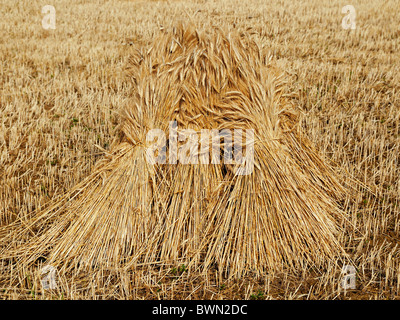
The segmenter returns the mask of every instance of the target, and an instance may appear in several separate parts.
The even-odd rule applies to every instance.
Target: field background
[[[89,280],[61,278],[64,289],[50,294],[35,286],[35,270],[29,270],[19,276],[19,284],[8,281],[10,270],[3,260],[0,265],[0,298],[60,299],[95,298],[266,299],[390,299],[399,298],[400,280],[400,223],[399,219],[400,191],[400,93],[400,15],[398,1],[335,1],[327,0],[277,1],[76,1],[56,0],[52,1],[0,0],[0,223],[4,225],[18,219],[26,219],[28,213],[60,195],[87,176],[96,161],[102,157],[118,133],[119,111],[126,104],[130,86],[124,79],[124,70],[131,47],[147,45],[160,28],[168,28],[181,21],[190,21],[200,28],[221,27],[227,30],[245,31],[271,52],[288,74],[288,88],[293,94],[293,100],[302,110],[301,120],[304,130],[322,154],[336,163],[338,168],[366,184],[372,192],[361,189],[355,202],[348,210],[349,216],[359,229],[355,233],[342,235],[357,269],[357,289],[345,293],[340,290],[340,268],[329,270],[303,270],[296,275],[288,274],[267,275],[262,279],[241,279],[226,281],[211,274],[209,278],[184,272],[162,277],[158,274],[116,272],[107,276],[97,273]],[[42,17],[41,8],[48,3],[56,8],[56,30],[43,30],[41,23]],[[356,8],[356,30],[344,30],[341,25],[344,16],[341,12],[342,7],[349,4]]]

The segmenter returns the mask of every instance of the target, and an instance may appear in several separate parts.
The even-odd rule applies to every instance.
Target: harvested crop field
[[[118,1],[2,1],[0,9],[0,178],[0,299],[398,299],[400,295],[400,126],[400,26],[396,0],[345,3],[341,1]],[[242,142],[233,141],[235,159],[252,154],[251,168],[228,160],[225,153],[217,159],[209,150],[188,145],[193,136],[212,129],[232,131],[243,130]],[[156,163],[149,161],[149,131],[169,133],[166,147],[157,149]],[[54,6],[55,28],[48,29],[43,23],[45,5]],[[341,9],[350,3],[355,9],[355,29],[345,28],[348,14]],[[184,151],[173,161],[173,121],[177,126],[176,148]],[[210,151],[224,152],[228,141],[225,135],[224,145]],[[244,140],[250,130],[253,140]],[[50,271],[45,283],[44,270]]]

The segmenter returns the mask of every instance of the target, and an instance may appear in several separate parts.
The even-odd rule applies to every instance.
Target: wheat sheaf
[[[318,153],[299,128],[297,112],[286,90],[284,75],[264,49],[248,36],[220,30],[202,31],[187,25],[161,31],[152,44],[133,50],[127,70],[127,81],[132,81],[133,90],[128,105],[121,114],[121,139],[111,147],[109,154],[97,164],[90,176],[45,209],[34,213],[27,221],[17,221],[1,229],[2,258],[12,259],[23,266],[34,264],[40,257],[62,270],[101,266],[133,268],[141,266],[164,266],[185,263],[189,268],[205,272],[213,268],[233,276],[239,276],[251,272],[258,274],[283,269],[297,270],[306,264],[321,265],[345,253],[337,236],[340,223],[347,218],[340,205],[347,191],[340,177]],[[179,128],[199,131],[205,129],[254,129],[254,169],[250,175],[236,175],[237,165],[223,162],[215,164],[149,163],[146,155],[149,145],[146,136],[151,129],[159,129],[168,132],[171,121],[175,121]]]

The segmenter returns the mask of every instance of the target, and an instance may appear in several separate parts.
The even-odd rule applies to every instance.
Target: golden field
[[[172,28],[180,22],[192,23],[201,31],[220,27],[227,32],[246,33],[268,52],[287,76],[287,87],[291,100],[300,110],[300,124],[302,131],[314,144],[322,157],[332,164],[337,172],[358,183],[358,190],[342,203],[348,219],[356,227],[351,231],[344,229],[338,236],[357,271],[355,289],[344,292],[340,285],[342,264],[334,263],[323,269],[308,265],[296,272],[289,270],[272,271],[255,277],[226,278],[211,268],[208,273],[197,273],[179,265],[150,269],[94,269],[90,272],[65,273],[59,276],[57,290],[44,290],[40,284],[40,274],[35,267],[18,267],[18,263],[0,255],[0,297],[6,299],[395,299],[399,297],[400,283],[399,255],[400,145],[399,113],[400,27],[396,1],[347,2],[306,0],[302,1],[75,1],[18,1],[2,0],[1,4],[0,77],[0,219],[3,230],[10,224],[28,221],[32,212],[57,199],[88,176],[98,161],[108,155],[110,148],[119,138],[120,112],[129,105],[133,84],[125,79],[130,52],[135,48],[146,47],[161,30]],[[43,30],[41,8],[48,3],[56,8],[56,30]],[[342,7],[349,4],[356,8],[356,30],[342,29]],[[15,236],[9,233],[7,242]]]

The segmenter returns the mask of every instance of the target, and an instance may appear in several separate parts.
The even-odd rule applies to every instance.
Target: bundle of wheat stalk
[[[272,59],[249,37],[222,31],[201,32],[190,26],[161,32],[150,47],[137,49],[131,56],[128,74],[135,87],[128,107],[123,110],[121,129],[123,136],[106,157],[98,163],[92,174],[56,202],[24,221],[17,221],[1,230],[2,258],[15,258],[20,265],[34,264],[41,256],[50,264],[64,270],[97,266],[134,268],[142,265],[157,266],[184,263],[190,268],[205,271],[215,268],[234,277],[249,272],[263,273],[270,270],[295,269],[307,264],[320,265],[345,253],[337,238],[338,222],[346,218],[339,204],[346,191],[336,173],[320,157],[306,137],[301,134],[295,109],[286,93],[283,73],[274,64]],[[198,134],[208,129],[253,131],[252,148],[244,137],[234,145],[242,147],[242,155],[253,152],[253,167],[250,173],[238,174],[244,163],[228,161],[229,154],[225,154],[226,140],[220,145],[221,157],[215,151],[194,146],[188,153],[200,157],[211,157],[213,161],[184,163],[183,158],[171,162],[172,141],[177,138],[176,146],[181,152],[189,138],[199,142]],[[158,150],[159,162],[150,162],[148,156],[154,145],[149,142],[148,133],[154,129],[166,133],[165,147]],[[171,127],[176,129],[177,136],[170,136]]]

